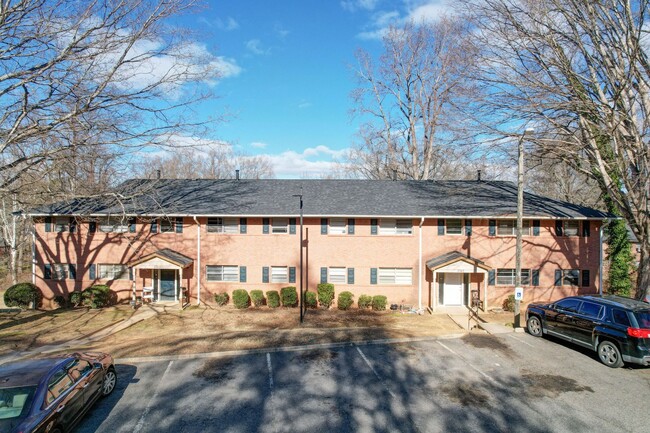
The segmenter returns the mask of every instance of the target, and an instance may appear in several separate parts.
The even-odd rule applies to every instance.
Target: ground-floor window
[[[378,283],[381,285],[412,285],[412,268],[378,268]]]
[[[113,280],[124,279],[129,279],[129,273],[127,265],[119,264],[99,264],[98,267],[99,279]]]
[[[226,265],[207,265],[206,268],[206,275],[207,281],[214,282],[239,282],[239,271],[238,266]]]
[[[497,269],[497,278],[496,285],[503,285],[514,286],[516,279],[516,269],[506,268],[501,269]],[[521,285],[530,285],[530,277],[531,273],[530,269],[521,269]]]
[[[55,280],[76,279],[76,269],[75,265],[71,264],[45,264],[44,267],[44,279]]]
[[[271,278],[270,276],[271,283],[285,283],[289,281],[288,274],[288,268],[280,266],[280,267],[274,265],[271,269]]]

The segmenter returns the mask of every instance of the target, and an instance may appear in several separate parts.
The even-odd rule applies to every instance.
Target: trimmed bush
[[[87,288],[82,292],[82,301],[83,305],[93,308],[103,308],[108,306],[112,304],[114,299],[113,294],[108,285],[94,285]]]
[[[338,296],[337,302],[337,306],[339,310],[347,310],[353,305],[354,301],[354,296],[351,292],[347,291],[342,291]]]
[[[248,292],[244,289],[238,289],[233,291],[232,296],[234,307],[240,309],[244,309],[249,307],[250,303],[250,298]]]
[[[368,295],[363,295],[363,294],[359,296],[358,305],[359,309],[366,309],[371,308],[372,304],[372,296]]]
[[[327,283],[322,283],[317,285],[318,299],[319,303],[322,307],[326,308],[330,307],[334,299],[335,294],[334,289],[334,285]]]
[[[53,300],[57,304],[58,308],[62,309],[68,307],[68,303],[66,299],[63,295],[56,295]]]
[[[74,291],[69,294],[68,301],[69,305],[73,307],[78,307],[82,305],[83,301],[83,299],[82,292],[76,291]]]
[[[42,293],[34,284],[28,282],[24,283],[19,283],[12,286],[7,289],[4,294],[4,302],[6,306],[13,307],[28,308],[31,302],[34,302],[34,307],[40,306],[42,298]]]
[[[293,307],[297,306],[298,302],[298,296],[296,287],[291,286],[281,288],[280,294],[282,305],[285,307]]]
[[[280,296],[278,292],[274,290],[270,290],[272,291],[267,291],[266,296],[267,294],[267,305],[271,308],[278,308],[280,305]]]
[[[515,297],[512,293],[511,295],[510,295],[503,301],[503,305],[502,306],[504,311],[510,312],[514,312],[515,301]]]
[[[387,301],[387,297],[382,295],[376,295],[372,297],[372,309],[375,311],[382,311],[386,309]]]
[[[265,299],[264,294],[262,290],[251,290],[250,295],[252,302],[255,307],[259,307],[264,305],[265,303]]]
[[[222,292],[214,295],[214,299],[218,306],[223,306],[227,305],[229,301],[229,297],[228,293],[224,292]]]
[[[312,308],[313,309],[317,307],[317,294],[314,292],[305,291],[305,303],[308,308]]]

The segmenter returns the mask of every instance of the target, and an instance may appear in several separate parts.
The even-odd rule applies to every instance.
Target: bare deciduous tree
[[[650,64],[648,60],[647,16],[649,3],[644,0],[464,0],[476,26],[476,46],[480,48],[483,81],[491,94],[486,106],[501,127],[507,130],[526,122],[534,124],[539,138],[534,141],[541,152],[563,162],[596,181],[604,197],[611,199],[611,211],[616,211],[625,218],[640,242],[641,256],[637,285],[637,297],[643,297],[650,289],[650,156],[648,140],[650,129]]]
[[[361,176],[369,178],[389,178],[396,174],[399,179],[430,179],[439,176],[446,161],[458,159],[454,146],[457,142],[464,123],[461,119],[461,109],[466,103],[466,97],[471,94],[470,83],[466,78],[465,72],[474,59],[471,46],[467,41],[469,30],[465,22],[459,19],[442,17],[438,22],[416,24],[411,22],[400,28],[391,28],[383,40],[384,52],[376,66],[367,52],[359,51],[356,56],[360,67],[356,72],[361,86],[351,94],[357,107],[353,112],[365,121],[359,132],[361,142],[351,154],[351,165]]]

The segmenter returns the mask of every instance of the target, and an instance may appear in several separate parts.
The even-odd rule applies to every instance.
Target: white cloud
[[[378,0],[342,0],[340,3],[342,8],[350,12],[354,12],[358,10],[373,10],[377,6]]]
[[[246,49],[253,53],[254,54],[258,55],[262,55],[269,54],[269,50],[267,50],[263,49],[261,41],[258,39],[254,39],[247,41],[245,44]]]
[[[274,31],[279,38],[281,39],[285,39],[290,33],[290,31],[286,29],[279,23],[275,23],[274,26]]]
[[[216,22],[216,26],[220,29],[226,31],[230,31],[235,30],[239,28],[239,24],[235,19],[231,17],[227,17],[225,20],[217,19]]]
[[[408,13],[407,20],[411,20],[416,23],[429,22],[433,22],[445,15],[451,15],[455,12],[452,3],[448,0],[430,0],[426,2],[409,9]]]
[[[254,148],[263,149],[267,147],[268,145],[267,143],[261,142],[253,142],[249,144],[251,145],[250,146]]]
[[[348,149],[340,150],[333,150],[323,144],[315,147],[305,149],[301,153],[291,150],[283,152],[279,154],[269,154],[265,155],[271,160],[276,177],[281,178],[302,178],[306,177],[319,178],[337,171],[340,165],[338,161],[344,159],[348,153]]]

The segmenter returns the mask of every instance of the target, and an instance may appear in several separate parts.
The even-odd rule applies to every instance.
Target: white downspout
[[[201,306],[200,305],[201,301],[200,293],[201,287],[201,274],[202,276],[201,267],[201,227],[196,216],[192,216],[197,226],[197,269],[195,270],[196,274],[197,282],[197,305]]]
[[[603,293],[603,231],[605,224],[606,220],[602,220],[598,231],[599,233],[599,275],[598,279],[599,293],[602,297]]]
[[[422,247],[423,241],[422,228],[425,218],[421,216],[421,220],[419,226],[419,267],[418,290],[418,309],[422,309],[422,291],[423,269],[422,262],[423,262],[422,258],[423,250],[422,252],[423,245]]]
[[[32,284],[36,285],[36,228],[32,218],[32,225],[31,229],[32,241],[31,249],[32,263]]]

